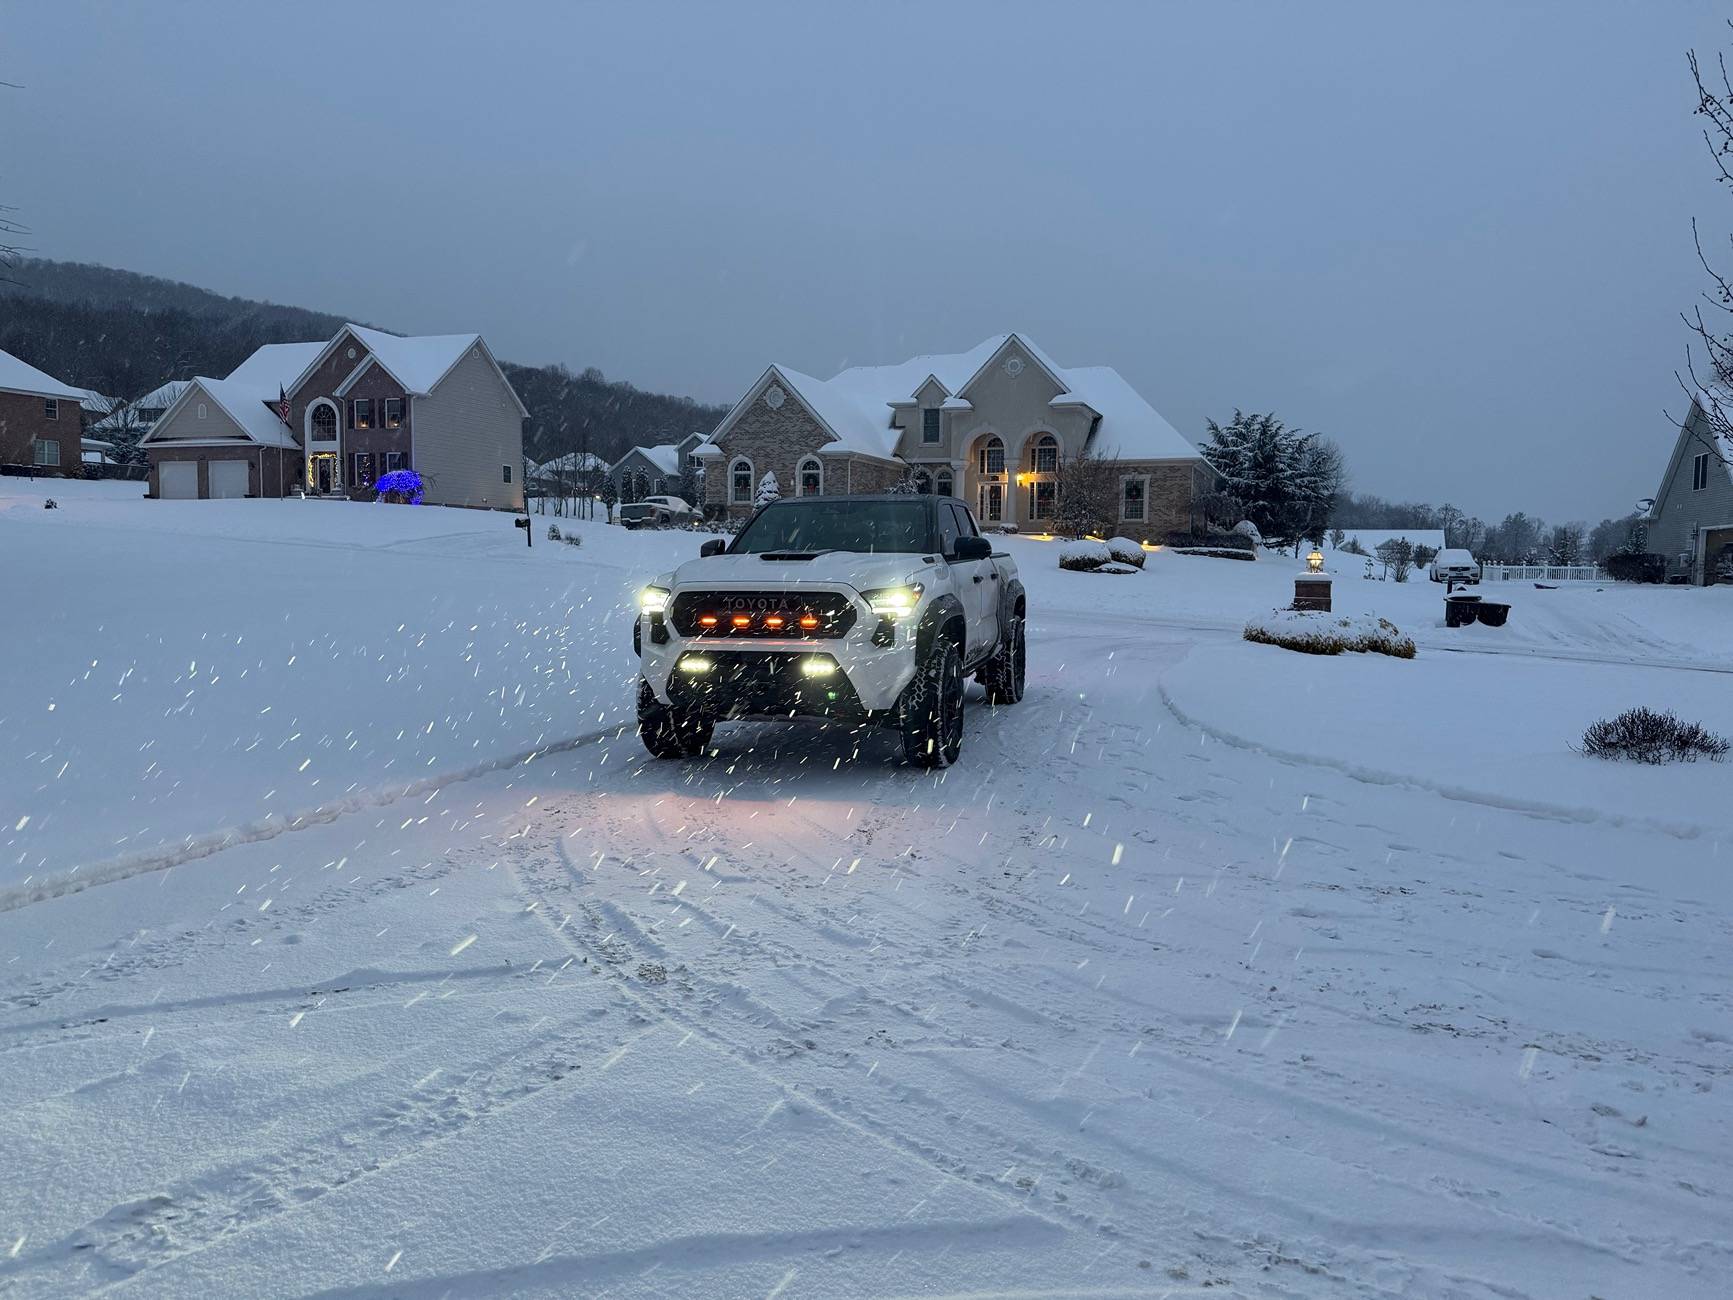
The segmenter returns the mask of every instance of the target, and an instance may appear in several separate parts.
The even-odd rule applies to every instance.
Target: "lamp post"
[[[1292,608],[1296,610],[1312,610],[1322,612],[1330,612],[1332,608],[1332,575],[1323,572],[1324,557],[1320,549],[1315,548],[1306,556],[1307,570],[1295,576],[1295,594]]]
[[[1324,557],[1320,549],[1315,547],[1306,557],[1309,572],[1316,574],[1323,572]]]

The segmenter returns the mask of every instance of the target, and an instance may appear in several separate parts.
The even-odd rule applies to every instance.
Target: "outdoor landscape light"
[[[1320,549],[1314,548],[1307,556],[1308,569],[1314,573],[1321,572],[1323,568],[1324,557]]]

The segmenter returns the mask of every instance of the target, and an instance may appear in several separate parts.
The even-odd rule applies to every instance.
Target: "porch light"
[[[1031,480],[1033,476],[1027,472],[1018,472],[1015,476],[1015,481],[1020,485],[1027,485]]]
[[[1323,571],[1324,557],[1320,549],[1315,548],[1307,555],[1307,564],[1310,572],[1317,573]]]

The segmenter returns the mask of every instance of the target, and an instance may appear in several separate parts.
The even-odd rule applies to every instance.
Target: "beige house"
[[[1040,531],[1055,518],[1062,465],[1086,452],[1112,463],[1118,479],[1118,531],[1141,539],[1191,525],[1194,499],[1208,491],[1214,476],[1198,451],[1111,367],[1061,368],[1027,337],[995,335],[964,354],[916,357],[899,365],[851,368],[825,381],[776,364],[762,374],[695,454],[706,462],[705,502],[714,512],[749,513],[766,474],[774,474],[782,496],[883,492],[910,476],[917,490],[961,497],[985,526]]]
[[[528,413],[479,334],[401,337],[349,323],[329,341],[265,345],[224,379],[196,378],[186,385],[140,443],[150,464],[149,495],[157,498],[278,497],[297,491],[310,495],[371,497],[376,479],[397,469],[414,469],[423,479],[426,503],[519,510],[523,503],[523,425]]]

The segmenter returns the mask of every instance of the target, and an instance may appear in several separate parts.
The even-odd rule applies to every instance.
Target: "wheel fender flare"
[[[1026,610],[1026,596],[1023,584],[1015,577],[1001,583],[1001,589],[998,613],[998,629],[1002,638],[1004,629],[1014,615],[1019,602],[1023,602]]]
[[[917,663],[924,662],[936,638],[942,629],[954,620],[966,631],[966,620],[962,604],[954,594],[944,593],[933,600],[922,614],[916,629],[916,641]],[[963,652],[966,648],[959,642],[959,651]]]

